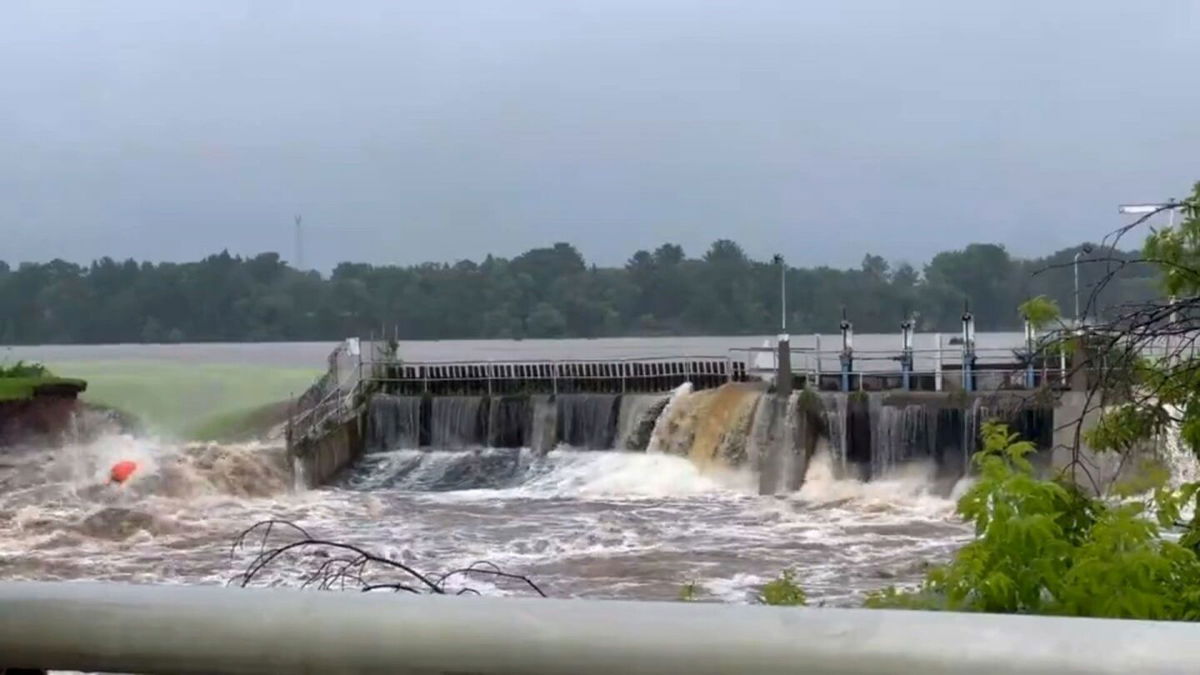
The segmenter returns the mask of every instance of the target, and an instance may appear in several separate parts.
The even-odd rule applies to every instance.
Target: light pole
[[[1163,211],[1168,211],[1168,227],[1173,227],[1175,223],[1175,213],[1183,205],[1175,201],[1163,203],[1148,203],[1126,204],[1119,205],[1119,212],[1123,214],[1140,215],[1145,219],[1150,215]],[[1171,349],[1170,336],[1165,336],[1167,355],[1172,353]],[[1177,315],[1173,310],[1170,317],[1172,324],[1177,320]],[[1169,299],[1169,304],[1174,308],[1176,298],[1172,295]]]
[[[295,231],[295,259],[294,263],[297,271],[304,272],[303,247],[302,215],[294,215]]]
[[[1085,244],[1074,256],[1073,270],[1074,276],[1074,311],[1076,327],[1078,328],[1082,326],[1080,312],[1079,261],[1082,255],[1091,253],[1093,249],[1090,244]]]
[[[1173,228],[1175,219],[1175,212],[1182,205],[1174,202],[1168,202],[1166,203],[1155,203],[1127,204],[1119,205],[1119,212],[1123,214],[1146,215],[1166,210],[1169,214],[1169,226]]]
[[[787,316],[786,293],[786,265],[782,255],[776,254],[772,261],[780,267],[781,309],[780,307],[781,316],[780,314],[781,335],[787,335]]]

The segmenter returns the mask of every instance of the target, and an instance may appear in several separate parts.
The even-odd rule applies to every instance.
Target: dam
[[[1041,450],[1038,460],[1051,465],[1056,432],[1076,407],[1070,395],[1083,386],[1063,355],[1038,351],[1028,330],[1026,348],[976,348],[972,321],[966,315],[962,334],[949,342],[938,335],[936,350],[914,350],[911,325],[904,325],[893,352],[854,351],[852,330],[844,321],[838,350],[822,350],[820,343],[793,347],[788,336],[756,349],[732,349],[725,355],[642,359],[455,362],[412,362],[397,354],[393,343],[348,339],[329,358],[328,372],[299,402],[288,426],[288,450],[298,481],[312,487],[340,479],[347,467],[376,454],[400,450],[459,451],[463,471],[503,472],[503,462],[485,468],[490,451],[526,449],[542,455],[560,446],[578,450],[659,453],[686,457],[698,466],[743,469],[757,477],[759,494],[783,494],[799,490],[814,454],[827,454],[838,477],[870,481],[914,462],[934,466],[935,484],[947,489],[969,472],[983,422],[1002,421]]]

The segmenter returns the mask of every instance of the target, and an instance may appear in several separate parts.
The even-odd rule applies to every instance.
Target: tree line
[[[674,243],[634,253],[623,267],[590,266],[578,250],[567,242],[530,250],[511,259],[489,256],[483,260],[396,266],[345,262],[326,275],[292,268],[276,252],[243,257],[223,252],[189,263],[156,263],[104,258],[85,266],[57,259],[46,263],[0,264],[0,344],[234,341],[333,340],[348,336],[397,335],[402,339],[437,339],[772,334],[778,332],[782,265],[772,260],[753,260],[735,241],[718,240],[696,258]],[[937,254],[921,269],[868,253],[857,268],[786,268],[788,328],[791,333],[836,332],[843,310],[859,332],[894,332],[905,318],[915,318],[920,331],[956,331],[964,307],[970,305],[980,331],[1020,330],[1017,305],[1032,296],[1046,295],[1071,315],[1074,301],[1072,261],[1084,244],[1035,259],[1018,259],[997,244],[975,244]],[[1157,272],[1150,265],[1124,265],[1094,304],[1087,297],[1117,262],[1135,260],[1137,253],[1082,254],[1079,279],[1084,302],[1100,311],[1157,296]]]

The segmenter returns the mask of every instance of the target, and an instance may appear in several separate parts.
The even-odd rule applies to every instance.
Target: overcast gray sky
[[[758,258],[782,251],[794,264],[856,265],[866,251],[920,263],[936,251],[975,241],[1001,242],[1018,255],[1038,254],[1101,235],[1118,224],[1117,202],[1181,196],[1200,175],[1200,3],[1195,0],[823,0],[596,0],[242,1],[173,2],[6,0],[0,17],[0,260],[126,258],[186,261],[214,251],[293,253],[292,215],[304,214],[307,263],[325,270],[341,259],[403,263],[511,254],[559,240],[571,241],[598,264],[620,264],[635,250],[671,241],[698,255],[714,238],[732,237]]]

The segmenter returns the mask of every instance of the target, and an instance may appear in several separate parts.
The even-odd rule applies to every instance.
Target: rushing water
[[[245,565],[245,557],[230,557],[230,542],[241,529],[267,517],[293,520],[320,537],[355,543],[427,571],[446,570],[484,559],[535,579],[549,595],[562,596],[672,599],[692,579],[711,597],[737,602],[783,568],[794,568],[814,600],[847,605],[862,591],[919,577],[923,562],[944,559],[968,531],[953,518],[951,500],[928,493],[929,479],[919,466],[868,484],[834,479],[828,454],[815,457],[804,489],[786,498],[759,497],[749,472],[701,468],[687,458],[650,453],[556,450],[544,456],[528,450],[491,449],[465,452],[399,450],[373,454],[338,486],[294,493],[279,444],[180,445],[110,433],[56,450],[14,450],[4,455],[0,464],[0,577],[10,579],[94,579],[162,583],[224,583]],[[137,476],[123,488],[105,485],[106,472],[114,461],[130,457],[143,464]],[[280,568],[278,580],[292,575]]]
[[[852,605],[863,591],[919,579],[927,562],[944,560],[970,533],[953,515],[953,499],[932,461],[891,462],[911,435],[929,439],[928,422],[902,410],[878,416],[894,434],[874,434],[872,444],[887,452],[869,484],[849,479],[845,401],[830,401],[827,435],[813,457],[769,457],[771,447],[794,442],[796,420],[744,390],[693,392],[686,386],[668,396],[503,401],[482,410],[474,400],[447,400],[421,414],[417,401],[398,398],[377,405],[391,417],[369,424],[370,454],[335,486],[296,492],[281,442],[191,444],[110,432],[56,449],[13,448],[0,452],[0,579],[97,579],[159,583],[225,583],[245,567],[246,554],[231,555],[230,544],[240,531],[262,519],[281,518],[301,524],[317,537],[357,544],[427,572],[445,571],[483,559],[532,578],[551,596],[673,599],[685,582],[696,581],[703,596],[739,603],[783,568],[793,568],[814,602]],[[183,345],[25,348],[13,357],[47,360],[69,375],[71,362],[161,359],[205,369],[209,364],[264,363],[284,367],[320,364],[330,345]],[[621,340],[536,343],[413,343],[402,348],[414,358],[504,358],[514,354],[639,356],[670,351],[718,353],[731,346],[761,346],[762,338],[676,340]],[[109,467],[119,459],[135,459],[142,468],[124,488],[105,484]],[[760,469],[769,465],[782,472],[767,481],[778,496],[760,496]],[[296,571],[283,566],[264,581],[294,584]],[[556,437],[581,447],[537,452]],[[807,476],[799,492],[793,490],[799,475]],[[430,447],[415,449],[424,434]]]

